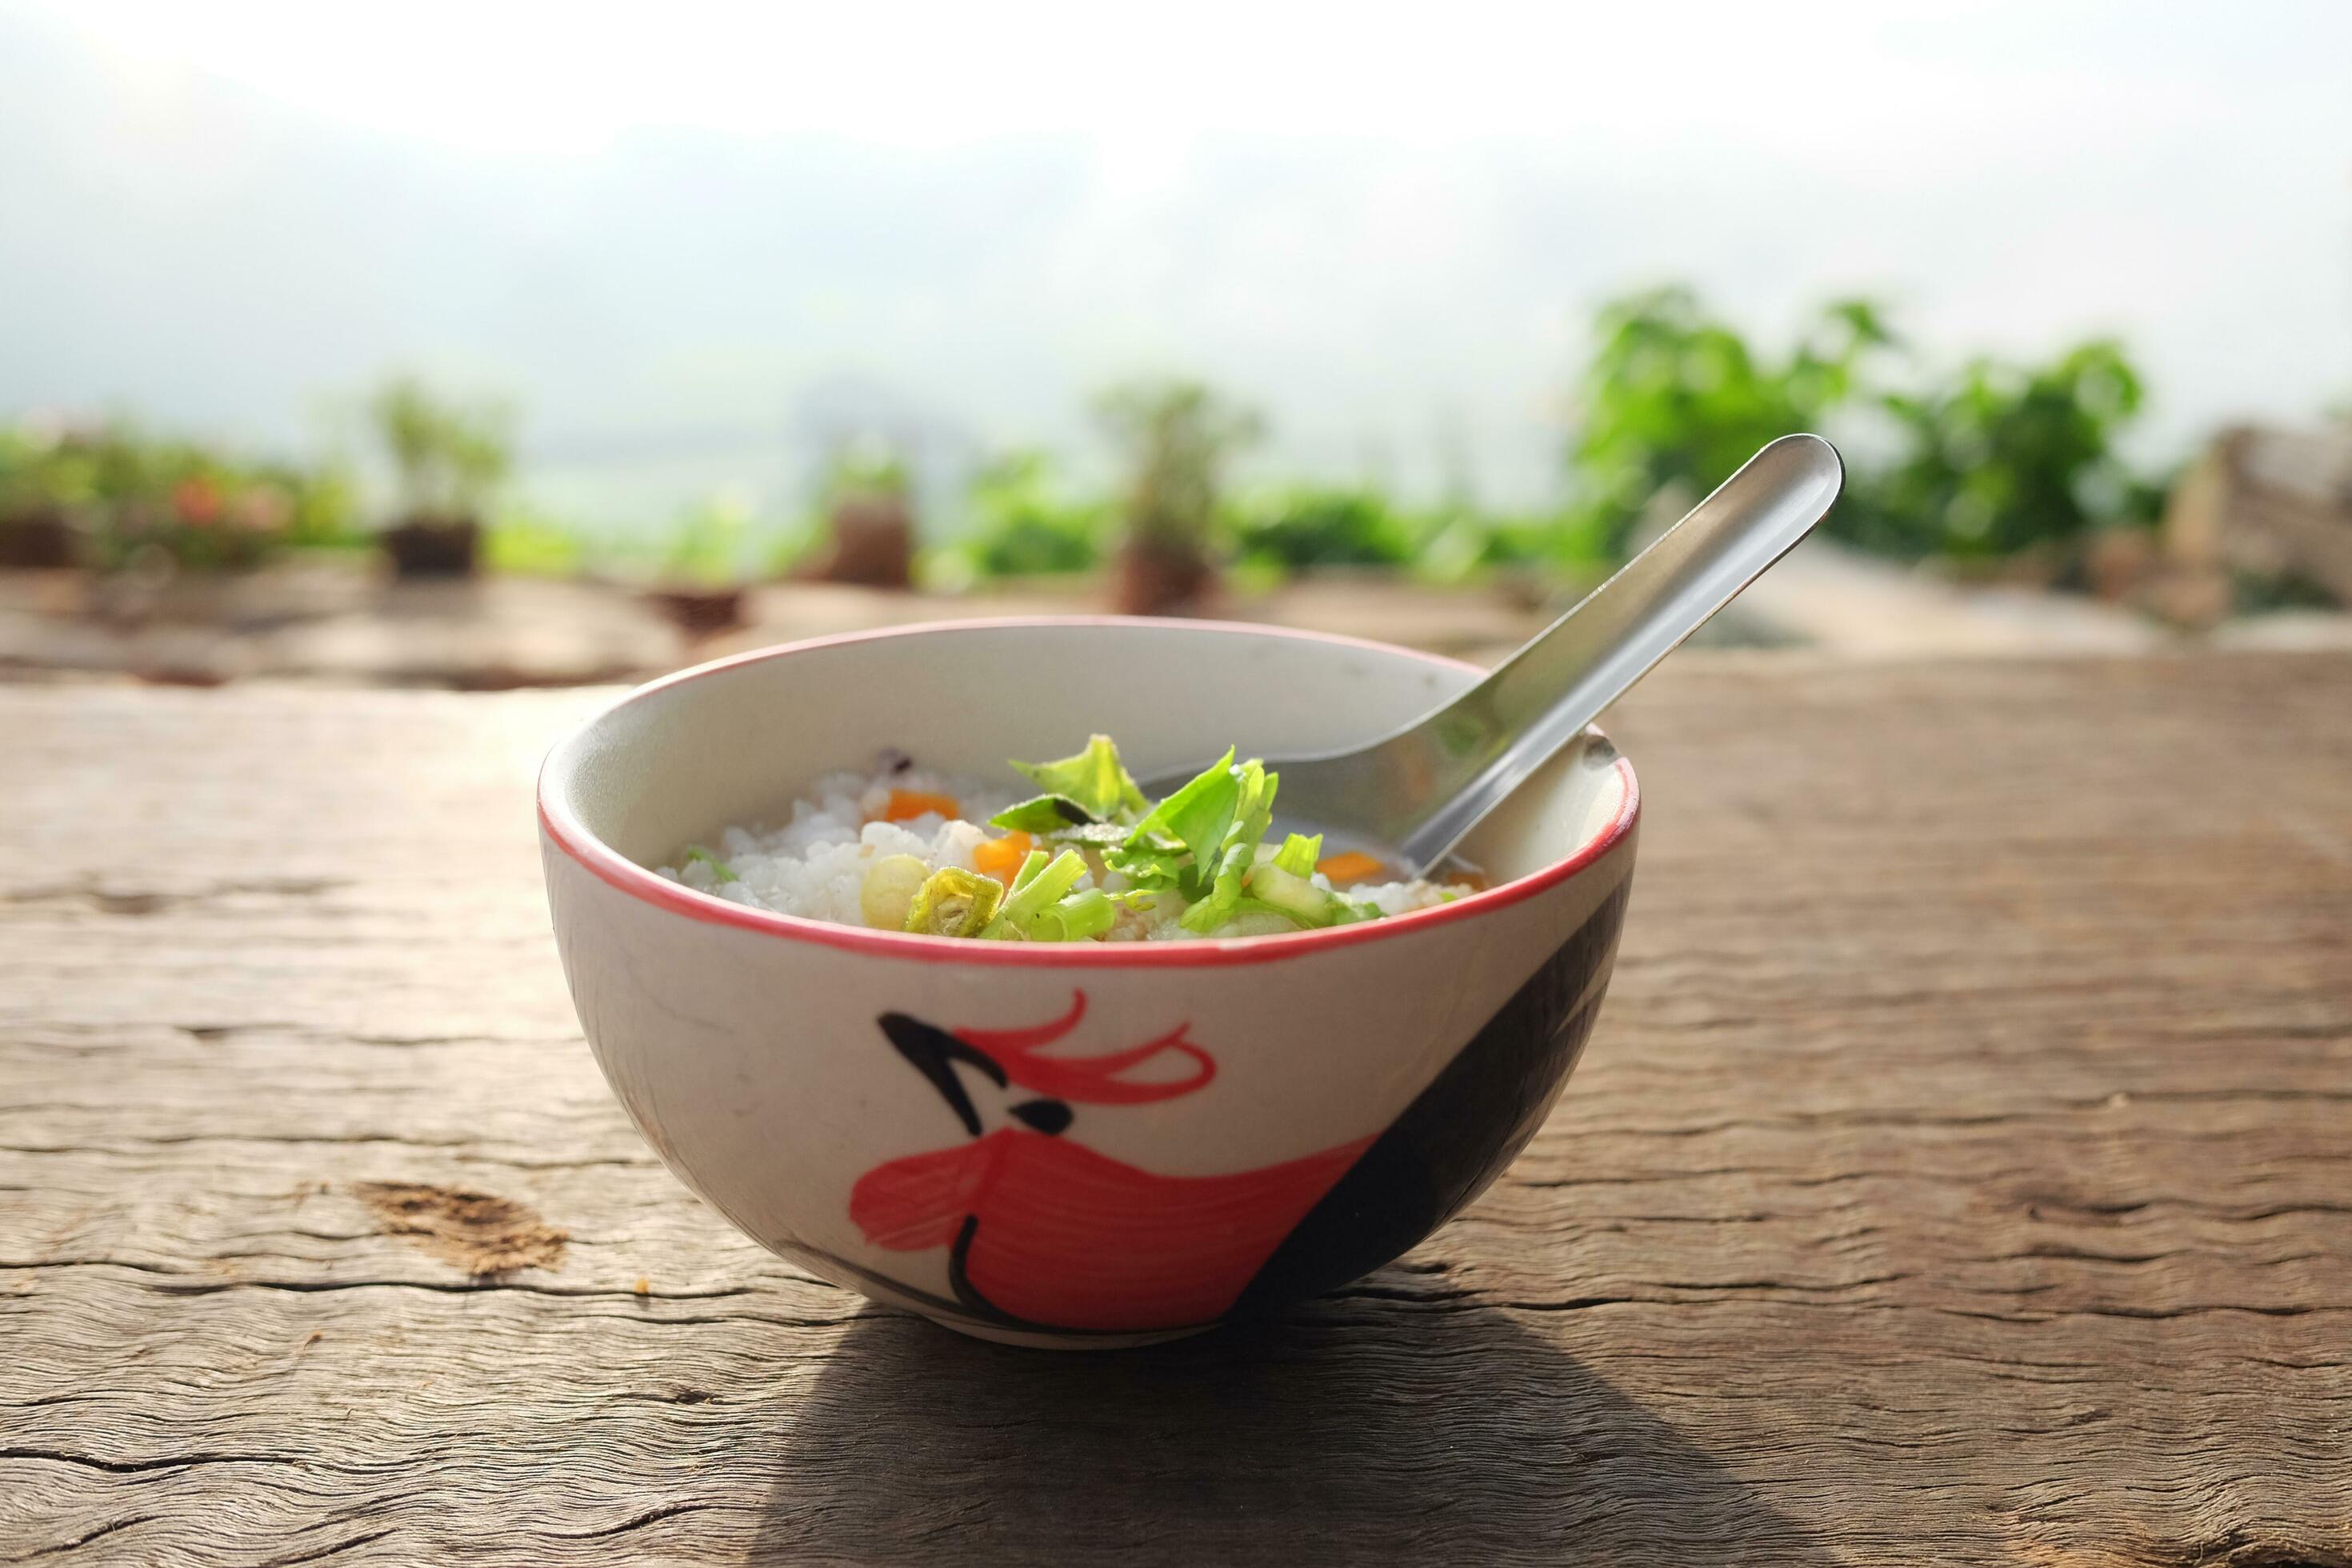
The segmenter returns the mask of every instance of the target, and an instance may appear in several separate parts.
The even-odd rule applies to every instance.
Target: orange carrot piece
[[[894,789],[890,790],[887,803],[880,819],[888,822],[907,821],[931,812],[950,819],[959,814],[959,802],[951,795],[929,792]]]
[[[1014,830],[999,838],[984,840],[973,849],[975,869],[1008,886],[1034,847],[1033,837],[1025,831]]]
[[[1318,862],[1317,869],[1337,886],[1361,882],[1383,872],[1385,864],[1374,857],[1362,852],[1349,850],[1325,857]]]

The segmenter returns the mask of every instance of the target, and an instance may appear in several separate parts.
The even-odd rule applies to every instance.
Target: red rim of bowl
[[[1631,762],[1621,754],[1614,762],[1625,792],[1616,818],[1570,856],[1520,878],[1434,907],[1348,926],[1257,937],[1152,942],[1026,944],[976,942],[848,926],[737,904],[662,878],[606,846],[551,798],[551,775],[557,759],[583,734],[622,707],[687,682],[741,666],[832,647],[939,632],[1097,626],[1145,626],[1245,633],[1354,647],[1483,673],[1475,664],[1361,638],[1249,623],[1076,615],[931,622],[814,638],[751,651],[684,669],[641,686],[583,723],[552,748],[540,769],[536,798],[542,834],[559,851],[614,889],[662,910],[691,919],[883,957],[925,962],[1018,966],[1149,969],[1272,962],[1402,935],[1507,907],[1552,888],[1601,859],[1632,833],[1640,815],[1640,791]]]

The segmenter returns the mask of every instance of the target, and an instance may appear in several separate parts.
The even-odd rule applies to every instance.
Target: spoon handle
[[[1827,511],[1843,486],[1843,463],[1830,442],[1800,433],[1773,440],[1642,553],[1465,693],[1372,748],[1391,754],[1377,772],[1397,781],[1410,778],[1423,809],[1391,825],[1391,839],[1418,871],[1434,863],[1476,822],[1681,643],[1802,539]]]

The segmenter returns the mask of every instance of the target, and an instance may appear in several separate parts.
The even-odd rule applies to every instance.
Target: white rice
[[[656,867],[658,875],[702,892],[751,907],[848,925],[864,926],[860,892],[866,871],[883,857],[904,854],[920,858],[930,869],[974,867],[974,848],[1000,831],[981,825],[1019,797],[971,781],[886,762],[870,773],[835,773],[822,777],[770,827],[758,823],[729,826],[702,844],[736,874],[725,881],[712,865],[680,854],[680,864]],[[1174,893],[1161,893],[1148,910],[1123,910],[1105,941],[1179,940],[1202,934],[1220,938],[1276,934],[1299,929],[1291,921],[1270,914],[1245,914],[1208,933],[1194,933],[1180,926],[1186,901]],[[1346,897],[1393,915],[1444,902],[1454,891],[1424,880],[1349,887]],[[893,789],[944,795],[956,799],[961,814],[950,819],[931,812],[897,824],[879,820]],[[1121,891],[1125,879],[1111,871],[1099,883],[1107,891]],[[1098,885],[1091,875],[1076,883],[1078,889]],[[1318,872],[1312,881],[1328,890],[1331,883]]]

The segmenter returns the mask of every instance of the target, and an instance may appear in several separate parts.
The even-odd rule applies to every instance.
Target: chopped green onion
[[[1323,836],[1318,834],[1311,837],[1293,833],[1288,835],[1280,849],[1274,855],[1272,863],[1292,876],[1301,878],[1311,877],[1320,858]]]
[[[1020,937],[1030,935],[1030,924],[1040,912],[1065,897],[1087,870],[1083,858],[1074,851],[1066,850],[1034,872],[1024,863],[1025,879],[1017,879],[1010,897],[1006,899],[985,935]],[[1032,863],[1045,859],[1043,851],[1033,851],[1030,859]]]
[[[903,927],[908,932],[956,937],[979,935],[990,923],[1004,896],[1004,888],[993,879],[966,868],[950,867],[933,872],[916,893]]]
[[[729,866],[706,848],[694,845],[687,849],[684,858],[688,864],[701,863],[709,867],[721,885],[740,880],[739,875]]]
[[[1045,850],[1033,848],[1026,855],[1008,884],[1008,891],[1018,892],[1045,869],[1050,858]]]
[[[1291,873],[1275,860],[1255,867],[1247,879],[1247,893],[1252,901],[1270,907],[1307,927],[1318,927],[1331,923],[1337,900],[1334,894],[1316,886],[1309,879]]]
[[[1033,941],[1065,942],[1091,940],[1108,931],[1117,919],[1118,906],[1111,897],[1094,888],[1072,894],[1040,911],[1029,923],[1029,935]]]

